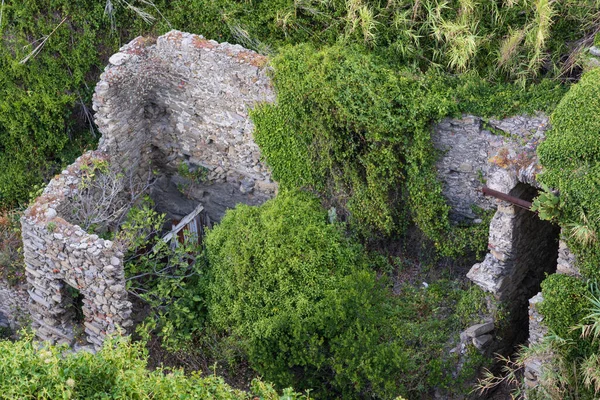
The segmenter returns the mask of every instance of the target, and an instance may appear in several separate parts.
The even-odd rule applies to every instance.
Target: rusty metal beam
[[[508,202],[519,207],[529,210],[531,209],[532,203],[510,195],[491,189],[483,185],[482,190],[483,194],[487,196],[491,196]]]

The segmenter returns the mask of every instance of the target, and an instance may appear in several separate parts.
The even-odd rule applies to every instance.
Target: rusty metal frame
[[[482,192],[484,195],[494,197],[508,202],[514,205],[527,210],[531,211],[532,203],[521,199],[489,188],[485,186],[482,187]]]

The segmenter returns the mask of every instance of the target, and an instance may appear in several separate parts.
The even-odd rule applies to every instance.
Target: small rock
[[[467,163],[461,163],[459,167],[459,170],[462,172],[472,172],[473,168],[473,167],[471,164]]]
[[[525,383],[527,387],[532,389],[536,387],[537,387],[538,383],[537,381],[533,381],[528,379],[525,379]]]
[[[526,369],[524,374],[525,378],[533,381],[537,380],[537,378],[533,373],[533,372],[528,369]]]
[[[114,266],[119,266],[120,264],[120,259],[114,256],[112,258],[111,256],[110,263]]]
[[[251,193],[253,190],[255,185],[255,181],[253,179],[249,178],[244,178],[241,182],[239,190],[242,194]]]
[[[125,290],[125,287],[122,285],[114,285],[110,287],[110,289],[113,293],[117,293],[121,292]]]
[[[487,334],[485,335],[484,335],[473,338],[473,344],[477,349],[481,350],[492,341],[493,338],[492,335]]]
[[[467,336],[472,338],[480,336],[488,333],[494,330],[494,323],[492,322],[488,322],[486,323],[474,325],[466,329],[465,332]]]
[[[109,63],[110,63],[116,66],[119,66],[123,64],[132,57],[131,56],[131,55],[123,53],[117,53],[115,54],[109,58]]]
[[[48,208],[45,213],[46,218],[48,219],[52,219],[56,217],[57,215],[57,213],[55,209],[53,208]]]
[[[595,46],[592,46],[589,50],[590,54],[596,57],[600,57],[600,48]]]

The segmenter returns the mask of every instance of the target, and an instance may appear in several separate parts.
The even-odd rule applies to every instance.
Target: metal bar
[[[482,189],[483,195],[491,196],[508,202],[512,204],[528,210],[530,210],[532,206],[532,203],[510,195],[491,189],[483,185]]]

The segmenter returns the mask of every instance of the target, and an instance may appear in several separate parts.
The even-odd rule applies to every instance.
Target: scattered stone
[[[486,334],[487,335],[478,336],[473,338],[472,340],[473,344],[477,349],[482,350],[489,344],[490,344],[493,338],[492,335]]]
[[[472,338],[486,334],[494,330],[494,322],[488,322],[486,323],[474,325],[466,329],[465,332],[467,336]]]

